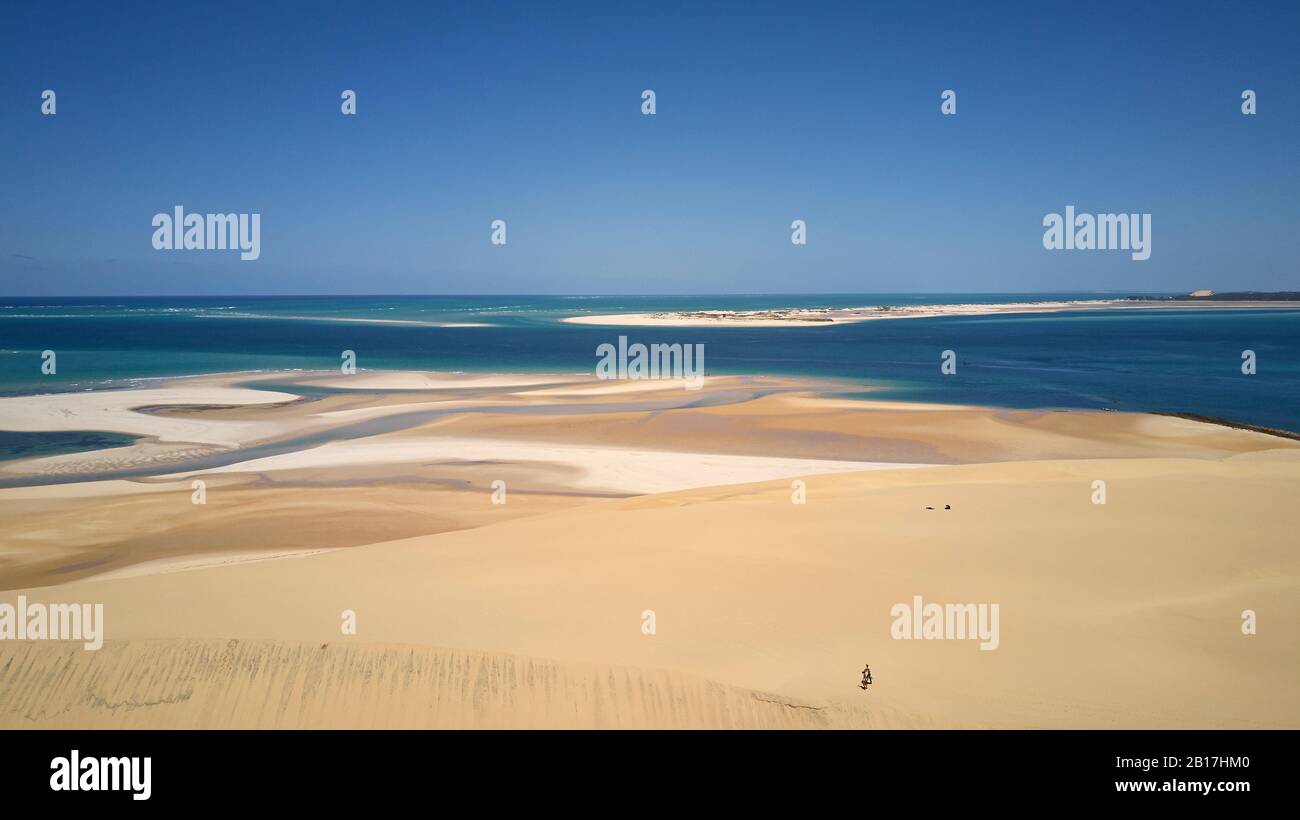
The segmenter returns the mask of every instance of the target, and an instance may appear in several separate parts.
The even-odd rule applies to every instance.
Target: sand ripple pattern
[[[668,671],[566,663],[494,653],[407,646],[349,643],[313,644],[260,640],[172,640],[109,641],[96,653],[72,644],[10,643],[0,647],[0,727],[7,728],[639,728],[823,728],[877,724],[866,712],[831,705],[801,704],[784,697],[742,689]]]

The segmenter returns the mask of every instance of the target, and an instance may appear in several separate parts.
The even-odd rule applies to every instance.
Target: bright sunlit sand
[[[353,376],[277,375],[268,391],[238,375],[178,381],[156,388],[0,399],[0,415],[31,429],[84,429],[86,422],[143,437],[131,447],[6,462],[10,482],[65,481],[0,489],[0,600],[102,602],[107,638],[95,653],[67,641],[0,644],[0,727],[1229,727],[1300,726],[1300,648],[1279,629],[1242,639],[1239,613],[1252,608],[1266,625],[1300,618],[1300,564],[1283,511],[1300,492],[1300,441],[1169,416],[1071,411],[1040,412],[850,399],[822,394],[857,386],[763,377],[711,376],[697,392],[669,383],[603,382],[587,377],[368,372]],[[914,599],[1000,602],[999,648],[985,653],[974,642],[893,640],[891,606]],[[293,385],[355,389],[297,400]],[[877,681],[867,694],[856,685],[865,662]],[[355,635],[340,632],[345,611],[356,617]],[[1106,482],[1106,504],[1094,504],[1096,481]]]

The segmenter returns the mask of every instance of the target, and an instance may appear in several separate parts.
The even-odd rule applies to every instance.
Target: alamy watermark
[[[185,213],[182,205],[177,205],[171,214],[160,212],[154,216],[151,224],[156,229],[151,240],[155,250],[240,250],[240,260],[251,261],[260,258],[260,214]]]
[[[104,638],[103,604],[29,603],[24,595],[18,595],[17,605],[0,601],[0,640],[80,640],[86,650],[97,651],[102,647]]]
[[[686,381],[686,389],[691,390],[701,389],[704,381],[704,352],[702,343],[690,344],[650,344],[634,343],[629,346],[627,336],[619,335],[618,344],[604,343],[596,347],[596,354],[599,359],[596,370],[597,377],[602,380],[617,379],[680,379]]]
[[[58,756],[51,760],[50,788],[54,791],[124,791],[132,793],[132,799],[136,801],[148,800],[151,796],[151,757],[82,757],[78,749],[72,749],[68,757]]]
[[[1042,240],[1044,248],[1051,250],[1130,250],[1132,260],[1143,261],[1151,257],[1151,213],[1091,214],[1087,213],[1077,214],[1073,205],[1066,205],[1065,214],[1049,213],[1044,216],[1042,223],[1046,229]]]
[[[898,603],[891,607],[890,614],[894,619],[890,629],[891,637],[896,640],[927,640],[944,639],[949,640],[980,639],[980,650],[990,651],[997,649],[1000,643],[999,628],[999,605],[980,603],[949,604],[923,603],[921,595],[913,596],[912,604]]]

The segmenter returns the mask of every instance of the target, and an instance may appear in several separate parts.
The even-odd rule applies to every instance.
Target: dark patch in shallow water
[[[0,430],[0,461],[68,454],[129,446],[138,440],[137,436],[117,433],[96,431],[58,431],[20,432]]]

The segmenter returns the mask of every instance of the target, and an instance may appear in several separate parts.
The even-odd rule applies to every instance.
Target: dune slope
[[[1300,726],[1300,698],[1293,683],[1300,650],[1291,638],[1300,619],[1300,562],[1286,511],[1300,492],[1300,458],[1286,448],[1214,460],[1149,458],[980,464],[809,477],[806,504],[793,504],[788,480],[601,501],[465,530],[313,555],[61,585],[27,592],[32,600],[104,602],[108,643],[99,655],[56,643],[0,645],[0,726],[327,726],[331,725],[1221,727]],[[890,608],[917,595],[928,601],[999,603],[1000,646],[983,652],[973,640],[894,640]],[[871,663],[876,683],[865,693],[856,687],[863,663]],[[356,612],[357,635],[340,634],[342,611]],[[1241,614],[1257,612],[1258,635],[1242,635]],[[1092,504],[1092,481],[1107,481],[1107,504]],[[643,634],[646,610],[654,611],[655,634]]]

